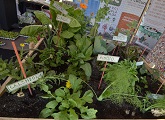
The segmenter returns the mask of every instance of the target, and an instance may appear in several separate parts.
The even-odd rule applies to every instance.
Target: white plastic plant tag
[[[127,42],[127,36],[121,33],[119,33],[118,36],[113,36],[113,40],[123,42]]]
[[[43,72],[41,72],[39,73],[34,75],[27,78],[14,83],[6,86],[6,88],[7,88],[9,92],[11,92],[22,87],[27,85],[36,81],[43,76]]]
[[[120,57],[116,56],[104,55],[99,54],[97,58],[97,61],[104,61],[117,63],[118,62]]]
[[[54,7],[64,14],[67,15],[68,13],[66,10],[59,5],[55,3],[54,4],[53,3]]]
[[[136,62],[136,66],[140,66],[144,64],[144,62],[142,61],[138,62]]]
[[[56,20],[59,21],[69,24],[71,21],[71,19],[67,17],[65,17],[61,15],[57,14]]]

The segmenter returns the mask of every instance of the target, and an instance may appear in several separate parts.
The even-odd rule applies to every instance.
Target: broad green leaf
[[[87,61],[91,59],[91,57],[93,50],[93,45],[91,45],[87,50],[85,54],[85,58],[86,56],[85,61]]]
[[[91,119],[96,118],[96,116],[97,110],[93,109],[94,108],[89,109],[86,107],[81,107],[80,109],[81,113],[81,117],[85,119]]]
[[[69,109],[70,114],[69,115],[69,119],[72,120],[78,120],[78,116],[75,111],[74,109]]]
[[[74,18],[70,16],[68,16],[71,20],[71,22],[69,24],[70,27],[74,28],[77,27],[75,28],[80,27],[81,27],[81,24]]]
[[[40,85],[40,87],[43,91],[48,92],[49,91],[49,87],[45,84],[41,84],[43,85]]]
[[[81,59],[85,58],[84,54],[82,53],[80,53],[76,55],[76,58],[79,58],[77,59],[81,58]]]
[[[92,69],[90,64],[88,63],[85,64],[80,66],[80,69],[81,67],[84,71],[86,75],[86,76],[90,77],[92,73]]]
[[[69,104],[68,100],[63,100],[61,103],[62,107],[67,108],[69,108]]]
[[[71,83],[71,87],[72,85],[73,92],[77,92],[80,88],[81,89],[82,86],[81,85],[82,80],[81,79],[77,79],[77,77],[73,75],[69,75],[69,80]]]
[[[68,46],[68,47],[70,51],[69,51],[71,56],[73,56],[74,57],[77,53],[77,47],[75,45],[72,45]]]
[[[79,32],[78,31],[82,28],[78,27],[76,28],[70,28],[67,30],[73,33]]]
[[[77,40],[81,39],[81,34],[78,34],[74,35],[74,38]]]
[[[54,44],[58,46],[64,47],[66,43],[65,42],[63,38],[62,40],[62,38],[57,36],[53,36],[52,41],[53,39]]]
[[[67,111],[60,111],[62,112],[54,113],[50,116],[54,116],[52,117],[56,120],[69,120],[68,117]]]
[[[56,97],[56,101],[59,102],[60,102],[64,99],[61,97]]]
[[[61,37],[66,38],[68,39],[73,37],[75,35],[73,33],[66,30],[61,33]]]
[[[69,101],[70,105],[72,108],[77,107],[77,105],[76,101],[71,98],[67,101]]]
[[[44,12],[40,11],[34,11],[34,13],[36,16],[44,26],[45,25],[51,24],[51,22],[50,18],[48,18]]]
[[[51,101],[48,103],[46,105],[47,108],[54,108],[55,109],[58,104],[59,103],[55,100]]]
[[[94,102],[93,101],[92,97],[93,99],[93,92],[91,90],[87,90],[89,91],[86,91],[82,98],[85,102],[90,103]]]
[[[107,54],[107,51],[105,47],[103,47],[101,40],[102,40],[100,36],[96,36],[98,37],[95,37],[94,48],[94,54],[103,53]]]
[[[44,109],[43,109],[40,113],[39,117],[43,118],[47,118],[48,117],[52,114],[52,110],[48,109],[50,108],[46,108]]]
[[[20,34],[30,36],[34,36],[40,32],[44,29],[42,25],[28,25],[30,26],[26,26],[23,28],[22,29],[20,32]]]
[[[55,91],[56,96],[61,97],[65,97],[65,92],[60,88]]]

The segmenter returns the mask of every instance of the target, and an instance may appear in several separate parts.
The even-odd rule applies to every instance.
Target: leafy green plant
[[[108,85],[106,88],[99,97],[98,100],[109,99],[115,103],[119,103],[118,104],[125,102],[124,101],[134,105],[136,107],[142,107],[142,104],[138,97],[138,96],[135,90],[135,85],[138,80],[139,80],[137,76],[136,64],[135,62],[131,62],[127,60],[125,60],[116,64],[110,65],[112,64],[108,64],[106,71],[105,69],[105,74],[104,78]]]
[[[87,62],[90,60],[91,60],[92,53],[93,51],[93,47],[92,42],[89,37],[85,36],[87,35],[81,36],[80,34],[76,34],[75,37],[75,43],[72,43],[69,47],[68,45],[69,51],[68,51],[70,58],[68,60],[69,63],[68,74],[73,74],[77,75],[77,73],[81,73],[79,75],[80,78],[81,76],[82,70],[84,71],[86,76],[87,76],[87,79],[89,79],[91,75],[91,71],[92,72],[90,63]]]
[[[17,32],[10,32],[2,30],[0,30],[0,37],[10,39],[17,39],[15,38],[19,36],[19,33]]]
[[[84,105],[87,103],[91,103],[94,101],[92,100],[93,94],[91,90],[86,91],[83,95],[81,91],[82,87],[82,80],[73,75],[69,75],[69,79],[66,84],[66,87],[61,87],[55,90],[55,92],[51,92],[48,88],[44,91],[48,93],[47,94],[46,96],[43,96],[43,98],[49,98],[50,102],[49,101],[46,105],[46,108],[41,111],[40,116],[41,117],[46,118],[50,116],[54,118],[54,119],[65,120],[76,120],[79,118],[79,114],[82,118],[87,119],[91,119],[96,117],[96,114],[97,110],[95,110],[92,108],[87,108],[89,107]]]
[[[127,59],[133,61],[133,60],[137,61],[141,54],[141,50],[138,46],[132,45],[125,45],[127,46],[120,47],[119,55],[120,55],[122,59]]]

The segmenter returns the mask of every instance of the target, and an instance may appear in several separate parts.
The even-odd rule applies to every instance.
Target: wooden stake
[[[134,37],[136,34],[139,28],[142,21],[144,15],[148,8],[150,3],[151,3],[151,0],[148,0],[144,9],[141,15],[137,26],[136,29],[135,29],[133,34],[129,42],[131,44],[134,38]]]
[[[34,47],[34,50],[30,50],[28,54],[26,56],[22,61],[22,63],[25,63],[26,62],[26,58],[27,58],[31,56],[35,50],[36,49],[37,49],[44,39],[42,37]],[[12,77],[8,77],[5,82],[4,82],[0,88],[0,96],[2,96],[5,91],[5,88],[8,83],[12,80]],[[15,69],[17,69],[16,67]]]
[[[26,78],[27,78],[25,71],[23,67],[23,65],[20,58],[17,48],[14,41],[11,42],[15,52],[17,59],[21,69],[22,73],[25,79]],[[32,95],[32,91],[30,87],[30,84],[28,84],[28,88],[31,95]]]

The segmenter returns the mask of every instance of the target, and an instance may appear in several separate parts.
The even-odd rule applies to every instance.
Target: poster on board
[[[104,19],[102,19],[99,23],[98,34],[102,36],[106,39],[112,39],[117,26],[121,15],[123,9],[124,3],[127,0],[113,0],[108,2],[110,3],[108,5],[103,1],[104,2],[100,2],[100,4],[99,9],[104,7],[105,3],[107,6],[108,7],[109,7],[108,15],[104,17],[106,18]]]
[[[124,6],[123,11],[122,13],[117,27],[119,31],[123,33],[127,33],[127,30],[134,32],[132,31],[135,30],[131,28],[134,26],[130,26],[130,28],[128,24],[132,22],[133,24],[133,22],[136,23],[134,27],[136,27],[136,26],[140,19],[141,15],[142,14],[145,7],[147,3],[147,0],[127,0],[124,2]]]
[[[135,37],[136,39],[136,44],[137,44],[143,47],[149,49],[147,50],[152,50],[157,42],[161,35],[165,29],[165,0],[152,0],[148,10],[147,10],[142,22],[139,28]]]
[[[117,28],[121,33],[124,33],[129,29],[128,24],[134,21],[138,22],[145,7],[147,2],[147,0],[114,0],[113,2],[109,2],[109,6],[110,10],[108,12],[110,13],[104,18],[106,19],[101,20],[100,25],[98,29],[98,33],[104,37],[105,38],[112,39],[113,36]],[[104,7],[105,2],[101,2],[100,4],[100,8]],[[112,4],[115,2],[116,2],[116,4]],[[132,30],[133,32],[133,29]]]
[[[165,79],[165,32],[164,32],[161,37],[157,42],[153,49],[150,51],[146,58],[146,60],[148,63],[152,63],[154,64],[156,69],[160,71],[160,74],[163,79]]]

